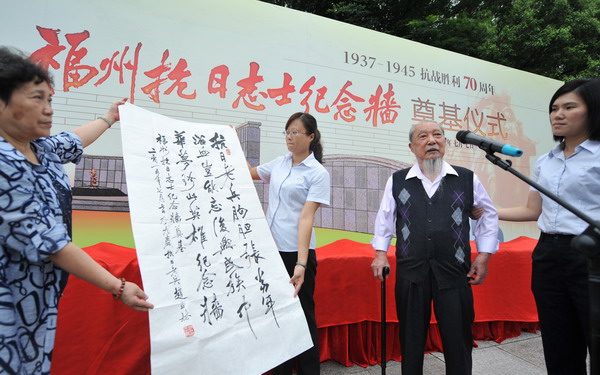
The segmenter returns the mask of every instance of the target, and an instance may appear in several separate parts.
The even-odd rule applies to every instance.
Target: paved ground
[[[492,341],[477,342],[480,347],[473,349],[473,374],[480,375],[541,375],[546,374],[540,333],[535,334],[523,332],[519,337],[509,339],[500,344]],[[382,373],[379,365],[364,368],[357,365],[350,367],[346,367],[331,361],[321,364],[321,375],[330,375],[348,374],[357,375],[377,375]],[[425,356],[424,367],[424,374],[437,375],[445,375],[445,368],[443,354],[435,352]],[[400,362],[388,361],[386,369],[386,375],[397,375],[401,374]]]

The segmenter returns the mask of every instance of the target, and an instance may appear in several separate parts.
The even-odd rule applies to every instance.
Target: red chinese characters
[[[240,100],[249,108],[254,110],[261,111],[265,109],[265,105],[257,102],[257,97],[254,93],[259,88],[255,85],[265,80],[262,76],[257,74],[260,67],[256,62],[250,62],[250,72],[248,77],[237,82],[237,85],[242,89],[238,92],[238,96],[231,106],[234,108],[238,108]]]
[[[88,50],[84,45],[90,38],[90,33],[86,30],[80,32],[64,34],[68,48],[60,42],[60,29],[45,28],[37,26],[38,33],[47,44],[32,53],[30,57],[32,61],[37,62],[45,69],[52,68],[57,70],[62,67],[63,71],[62,89],[67,93],[75,88],[81,88],[92,82],[95,86],[100,86],[108,81],[113,72],[118,72],[118,84],[125,84],[125,74],[129,70],[130,102],[134,103],[142,43],[138,42],[134,48],[127,46],[113,52],[107,57],[100,60],[99,64],[95,65],[93,60],[88,55]],[[171,64],[166,62],[169,57],[168,48],[163,54],[160,65],[143,73],[149,78],[154,80],[142,87],[142,92],[146,93],[154,101],[159,103],[161,94],[168,95],[174,93],[181,98],[191,100],[196,98],[197,94],[196,90],[188,89],[188,80],[192,74],[188,67],[187,59],[180,58],[171,70]],[[58,57],[65,49],[67,53],[63,63],[59,62]],[[167,83],[171,83],[162,93],[160,85]],[[91,80],[99,75],[96,81]]]
[[[372,105],[363,111],[368,114],[366,119],[367,121],[371,120],[374,127],[377,127],[378,123],[378,118],[381,118],[382,124],[390,123],[394,123],[398,115],[398,111],[402,107],[396,103],[394,96],[393,85],[389,83],[388,87],[388,91],[382,95],[383,90],[380,84],[378,87],[375,94],[370,97],[369,102]]]
[[[355,95],[351,93],[348,89],[352,84],[352,81],[347,81],[343,87],[335,100],[332,104],[332,108],[334,105],[337,109],[337,111],[334,115],[334,119],[337,120],[340,118],[347,122],[353,122],[356,118],[353,114],[357,111],[353,106],[353,102],[364,102],[364,99]]]
[[[486,133],[481,129],[483,125],[484,118],[484,114],[479,112],[479,110],[475,108],[471,109],[469,106],[462,121],[466,123],[466,130],[470,130],[472,133],[481,135],[486,137]],[[473,126],[473,128],[470,127]]]
[[[271,99],[276,98],[280,98],[274,101],[279,106],[291,103],[292,101],[289,95],[295,91],[295,86],[290,84],[292,79],[291,75],[288,73],[284,73],[284,78],[283,87],[276,89],[268,89],[267,92]]]
[[[134,104],[135,98],[135,91],[137,74],[139,63],[139,56],[142,45],[142,43],[138,43],[132,54],[134,56],[125,62],[125,59],[129,51],[129,45],[124,48],[122,53],[119,51],[115,51],[111,57],[103,59],[100,64],[100,70],[106,72],[103,77],[102,77],[93,84],[98,86],[105,82],[110,76],[113,69],[119,73],[119,83],[124,85],[124,74],[125,70],[129,70],[131,72],[130,85],[130,102]]]
[[[225,65],[220,65],[211,69],[208,82],[208,94],[214,94],[218,93],[220,98],[225,98],[227,90],[227,79],[230,73],[229,68]]]
[[[177,95],[182,98],[187,99],[194,99],[196,96],[196,89],[190,94],[186,94],[183,92],[187,87],[187,83],[182,80],[192,75],[187,68],[187,61],[184,59],[180,59],[175,67],[171,70],[171,64],[166,62],[169,57],[169,51],[168,49],[163,52],[163,54],[160,65],[144,73],[145,75],[154,80],[149,84],[143,87],[142,86],[142,91],[150,97],[155,103],[160,103],[160,86],[168,80],[175,81],[172,85],[164,91],[164,95],[169,95],[177,87]],[[166,77],[162,75],[169,72]]]
[[[420,98],[415,99],[411,100],[414,104],[413,105],[413,115],[412,120],[417,121],[435,121],[434,114],[434,109],[435,103],[430,102],[429,99],[424,101]]]
[[[34,52],[30,57],[31,61],[39,63],[46,71],[50,65],[54,69],[60,69],[60,64],[53,58],[67,47],[60,45],[58,37],[60,30],[56,29],[43,28],[37,25],[36,27],[40,35],[48,44]]]
[[[476,108],[467,108],[465,112],[458,105],[441,101],[441,103],[419,97],[410,99],[412,114],[407,114],[397,99],[393,84],[388,82],[371,84],[363,82],[355,85],[350,79],[328,87],[320,83],[315,75],[298,77],[289,72],[281,73],[282,80],[270,84],[257,61],[250,61],[248,71],[242,64],[242,78],[233,77],[239,70],[239,66],[218,65],[207,69],[206,82],[202,84],[206,91],[195,89],[196,77],[203,78],[191,72],[196,61],[173,56],[170,49],[164,49],[161,55],[146,55],[141,41],[134,45],[112,48],[107,51],[88,51],[91,38],[90,32],[86,30],[65,34],[61,41],[61,30],[57,28],[46,28],[38,26],[37,30],[43,42],[42,46],[31,55],[31,59],[47,69],[62,69],[62,84],[65,92],[91,85],[98,87],[111,82],[129,86],[129,99],[133,103],[139,90],[155,103],[160,103],[164,96],[173,95],[181,99],[202,101],[203,93],[226,101],[231,108],[243,111],[264,111],[275,107],[296,106],[305,112],[316,112],[333,120],[348,123],[362,121],[376,127],[406,125],[411,121],[438,121],[446,131],[454,132],[465,129],[484,136],[498,136],[507,139],[506,117],[501,112],[483,113]],[[227,85],[239,88],[232,92]]]
[[[440,106],[442,110],[442,114],[439,119],[441,119],[440,124],[445,130],[457,132],[462,130],[462,126],[460,122],[461,122],[458,116],[459,107],[455,105],[449,105],[444,102],[438,106]]]
[[[82,59],[87,55],[87,49],[84,47],[79,48],[80,44],[91,36],[87,30],[79,33],[65,34],[68,43],[71,47],[65,60],[63,76],[63,88],[65,92],[68,92],[71,87],[80,87],[84,85],[98,74],[98,69],[90,65],[81,64]]]
[[[506,121],[504,114],[496,111],[495,115],[489,115],[486,117],[490,120],[488,124],[491,128],[491,132],[488,132],[488,136],[494,136],[501,135],[504,140],[508,139],[508,135],[503,129],[504,125],[503,125]]]
[[[501,136],[504,140],[508,139],[509,135],[505,128],[507,120],[504,114],[497,111],[490,115],[485,115],[483,112],[476,108],[467,107],[463,116],[458,115],[462,109],[456,105],[451,105],[443,102],[437,106],[441,108],[443,114],[436,116],[436,104],[428,100],[418,99],[412,99],[413,104],[413,115],[412,120],[416,122],[425,121],[438,121],[445,131],[450,131],[455,132],[461,130],[467,130],[485,137]]]
[[[299,92],[302,95],[306,94],[302,99],[300,103],[305,108],[303,112],[310,113],[310,106],[308,102],[313,93],[312,87],[317,79],[313,75],[303,84]],[[331,110],[327,104],[321,105],[327,92],[327,87],[323,86],[317,90],[317,95],[314,106],[315,110],[320,113],[327,113]]]
[[[172,85],[166,90],[165,89],[165,94],[168,95],[177,87],[177,95],[182,98],[187,99],[196,99],[196,90],[189,94],[185,94],[184,91],[187,87],[188,83],[183,80],[191,76],[191,72],[187,68],[187,60],[180,58],[174,69],[167,75],[167,78],[172,81],[174,81]]]

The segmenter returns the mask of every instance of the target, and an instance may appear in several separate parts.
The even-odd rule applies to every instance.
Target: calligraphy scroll
[[[311,347],[312,343],[299,301],[293,297],[293,290],[265,219],[235,130],[229,127],[186,122],[159,115],[130,104],[120,107],[123,151],[133,231],[144,287],[156,309],[149,312],[152,374],[260,374]]]

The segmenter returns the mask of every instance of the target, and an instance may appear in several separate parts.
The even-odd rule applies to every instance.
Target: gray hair
[[[413,124],[409,130],[408,136],[409,138],[409,142],[412,143],[413,137],[415,131],[417,126],[424,123],[435,123],[439,127],[442,132],[442,133],[445,137],[445,132],[442,126],[438,123],[434,121],[420,121],[420,122]]]

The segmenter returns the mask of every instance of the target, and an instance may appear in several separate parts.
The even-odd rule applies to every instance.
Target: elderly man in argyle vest
[[[397,239],[396,250],[396,285],[395,289],[397,312],[400,325],[400,337],[403,375],[423,374],[424,349],[430,320],[432,303],[441,334],[447,375],[466,375],[472,373],[472,336],[471,325],[474,320],[473,298],[471,285],[481,284],[486,277],[488,261],[497,248],[498,216],[492,201],[476,175],[468,169],[451,165],[443,160],[446,143],[444,131],[440,125],[434,122],[423,122],[413,125],[409,133],[409,148],[416,155],[417,163],[410,168],[395,172],[388,180],[375,224],[374,236],[371,243],[376,252],[371,267],[376,278],[383,280],[382,271],[385,266],[389,266],[387,251],[395,231]],[[478,256],[471,262],[469,214],[479,216],[474,229],[478,252]]]

